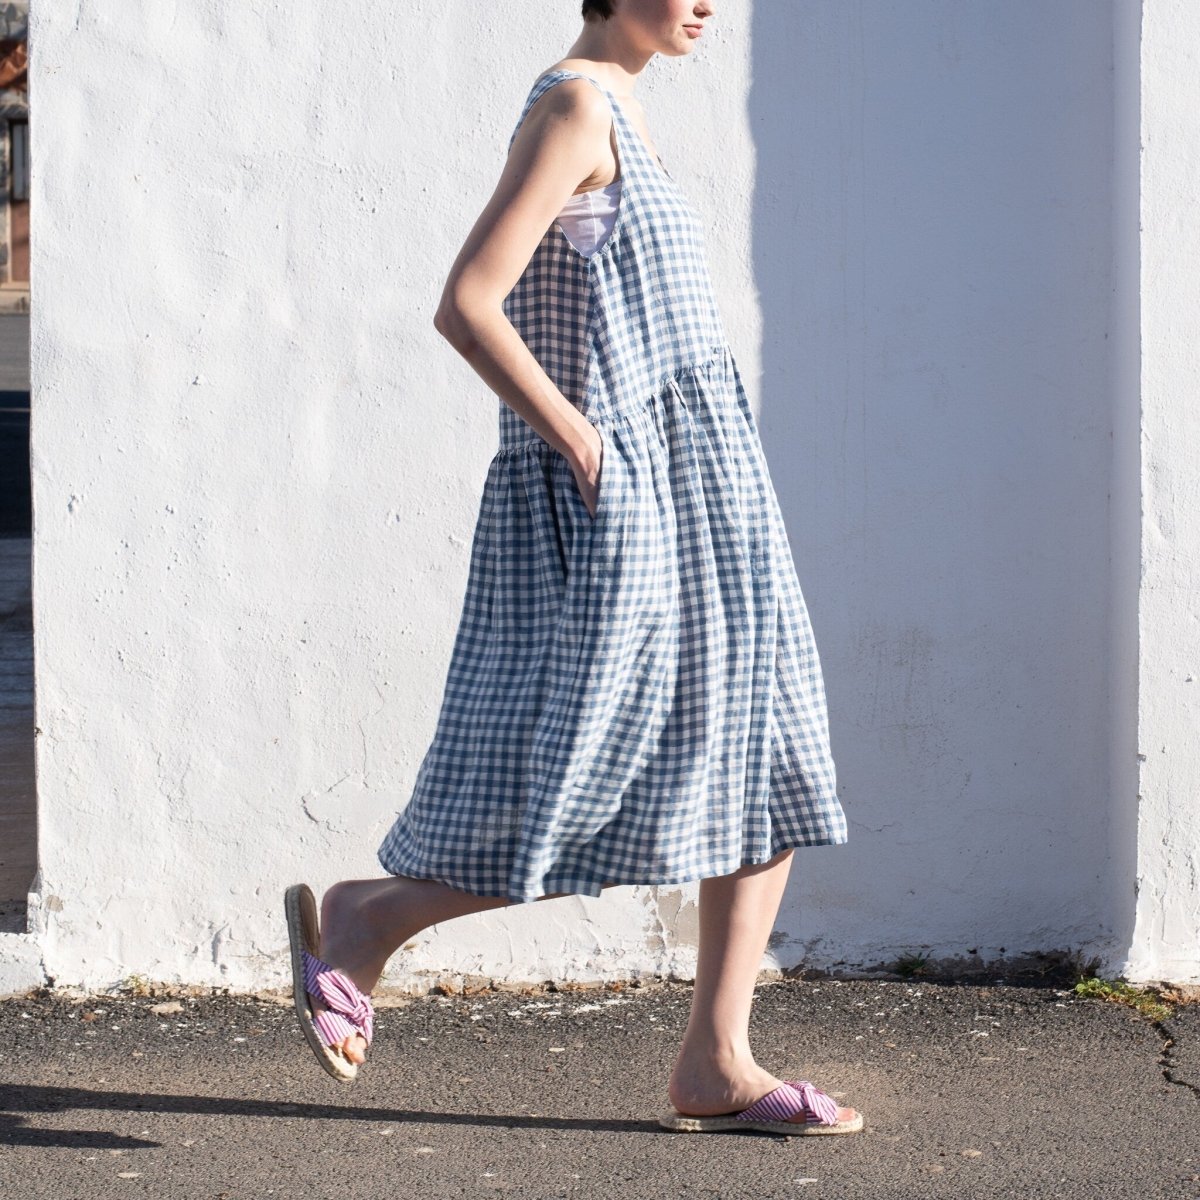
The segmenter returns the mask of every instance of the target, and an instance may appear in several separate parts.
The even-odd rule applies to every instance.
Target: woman
[[[437,727],[408,804],[378,850],[387,878],[336,883],[323,897],[319,930],[313,893],[300,884],[287,891],[297,1012],[312,1048],[335,1079],[353,1079],[372,1035],[371,993],[394,951],[424,928],[464,914],[616,886],[699,881],[701,940],[691,1016],[667,1089],[674,1110],[659,1120],[672,1129],[760,1128],[795,1133],[854,1133],[863,1119],[805,1081],[779,1079],[754,1061],[747,1036],[755,979],[797,845],[843,844],[848,834],[836,791],[819,659],[753,415],[716,309],[700,221],[657,154],[631,90],[649,58],[690,54],[714,10],[714,0],[583,0],[584,28],[565,59],[536,78],[514,130],[499,184],[453,265],[434,324],[498,395],[500,448],[489,466],[475,530],[465,598]]]

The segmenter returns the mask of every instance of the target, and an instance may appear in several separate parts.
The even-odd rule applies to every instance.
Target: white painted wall
[[[1141,360],[1143,525],[1141,530],[1140,697],[1138,731],[1140,808],[1137,835],[1137,920],[1129,967],[1137,977],[1200,980],[1200,644],[1200,473],[1197,469],[1200,423],[1196,376],[1200,363],[1200,292],[1196,268],[1200,247],[1200,86],[1196,71],[1196,48],[1200,43],[1200,8],[1186,0],[1145,0],[1143,54],[1142,157]]]
[[[54,981],[92,987],[128,976],[246,988],[285,983],[284,885],[378,875],[375,848],[408,793],[435,723],[499,401],[431,328],[444,273],[491,190],[526,89],[577,33],[576,5],[546,5],[531,38],[527,3],[399,7],[368,0],[345,22],[308,0],[264,12],[218,1],[134,0],[117,14],[87,0],[68,9],[40,6],[32,17],[35,604],[42,869],[31,938]],[[690,61],[652,63],[640,90],[665,159],[708,221],[712,263],[732,343],[752,389],[824,663],[850,844],[799,851],[767,965],[866,966],[912,952],[993,957],[1072,948],[1121,968],[1129,951],[1134,871],[1138,817],[1132,779],[1134,676],[1137,601],[1127,586],[1136,527],[1136,387],[1128,389],[1137,282],[1121,232],[1138,161],[1116,143],[1137,90],[1113,65],[1138,53],[1130,0],[823,2],[782,23],[776,6],[728,0]],[[430,930],[394,960],[386,984],[420,990],[443,974],[479,973],[513,981],[692,971],[698,887],[623,889],[482,913]],[[1162,375],[1162,404],[1182,437],[1185,396]],[[1139,964],[1164,963],[1153,922],[1140,925]]]

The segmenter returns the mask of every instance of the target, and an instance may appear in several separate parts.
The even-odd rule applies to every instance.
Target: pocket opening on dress
[[[607,511],[610,481],[612,455],[609,444],[610,440],[607,432],[594,422],[591,422],[601,440],[600,466],[597,484],[596,506],[594,514],[589,511],[573,470],[569,468],[574,495],[587,515],[589,525],[596,524]]]
[[[597,486],[596,509],[590,518],[594,521],[598,521],[607,507],[608,486],[607,485],[608,469],[610,457],[607,437],[604,431],[596,424],[595,427],[601,439],[601,453],[600,466]]]

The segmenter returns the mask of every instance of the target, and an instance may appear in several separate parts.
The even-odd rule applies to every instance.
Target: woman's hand
[[[591,517],[595,517],[598,503],[604,446],[602,436],[596,426],[589,424],[591,434],[584,449],[575,461],[571,463],[578,488]]]

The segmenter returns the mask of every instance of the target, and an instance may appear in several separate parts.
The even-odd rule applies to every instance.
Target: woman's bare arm
[[[590,512],[594,510],[602,447],[600,435],[556,387],[503,312],[502,303],[524,271],[542,237],[579,184],[604,175],[613,158],[604,151],[609,144],[613,117],[607,99],[586,80],[569,78],[551,88],[532,105],[518,131],[496,187],[452,265],[433,324],[496,393],[542,437],[562,453],[571,464]]]

